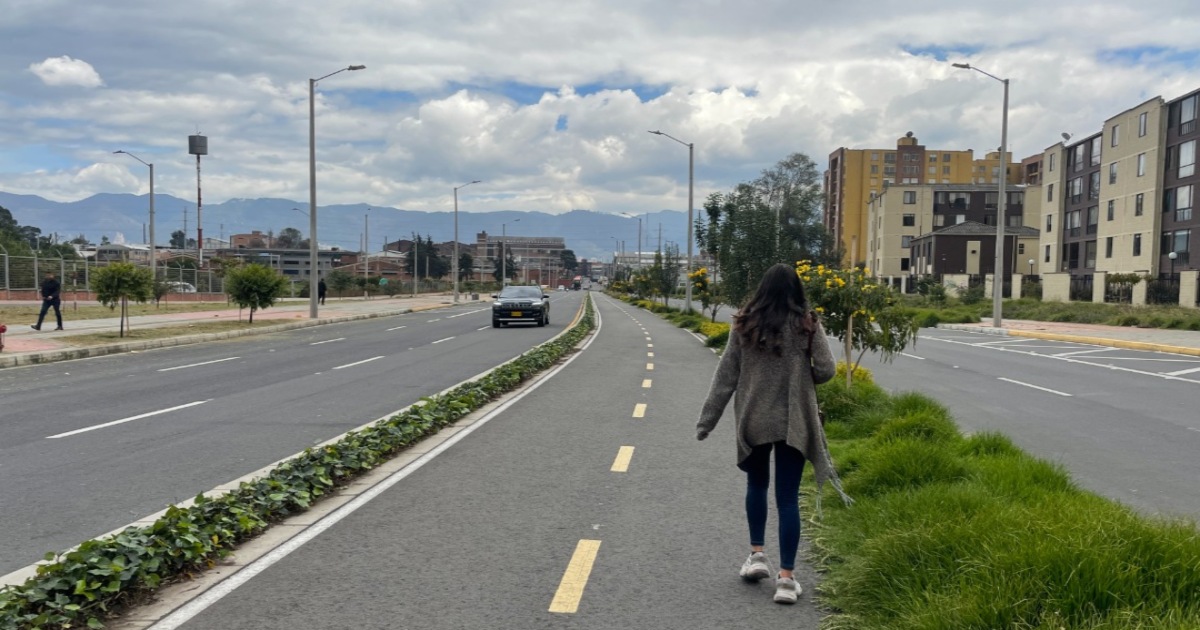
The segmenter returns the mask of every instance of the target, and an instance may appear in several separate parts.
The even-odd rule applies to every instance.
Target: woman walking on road
[[[775,495],[779,524],[779,565],[774,602],[793,605],[802,591],[792,575],[800,537],[798,498],[801,475],[806,459],[812,463],[819,487],[829,480],[847,502],[830,459],[818,413],[815,386],[833,378],[836,365],[817,315],[809,310],[797,272],[786,264],[776,264],[766,272],[753,298],[736,314],[728,344],[718,366],[697,427],[697,439],[704,440],[718,422],[731,396],[736,395],[734,404],[739,468],[747,474],[745,506],[749,527],[751,551],[740,572],[743,579],[754,582],[772,575],[764,549],[771,452],[775,461]]]

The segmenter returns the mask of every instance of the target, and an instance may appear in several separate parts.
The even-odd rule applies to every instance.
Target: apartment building
[[[934,261],[966,261],[971,255],[981,262],[974,273],[990,273],[994,265],[994,255],[988,256],[977,245],[974,252],[949,250],[967,247],[969,241],[958,239],[942,239],[941,251],[933,252],[933,242],[927,239],[919,250],[913,245],[918,239],[945,231],[954,234],[966,234],[966,228],[950,231],[951,227],[969,224],[980,226],[975,232],[984,232],[985,250],[994,252],[999,193],[995,186],[975,184],[904,184],[887,187],[868,203],[867,264],[876,278],[893,278],[915,274],[943,273],[935,268]],[[1012,250],[1018,256],[1023,256],[1037,244],[1037,230],[1019,229],[1032,219],[1025,207],[1025,187],[1017,186],[1006,191],[1007,201],[1005,211],[1006,234],[1013,236]],[[1005,262],[1016,261],[1008,254]]]
[[[895,185],[944,184],[998,184],[1002,170],[1006,171],[1010,184],[1022,181],[1022,165],[1011,161],[1011,152],[1003,161],[998,151],[987,153],[983,159],[975,159],[973,150],[960,151],[928,149],[910,132],[898,139],[895,149],[856,149],[840,148],[830,154],[825,179],[826,203],[823,216],[825,226],[845,248],[848,263],[855,264],[869,259],[869,205],[873,198],[883,194],[885,187]]]
[[[1193,213],[1195,187],[1200,179],[1195,167],[1197,137],[1196,120],[1200,89],[1168,102],[1157,96],[1106,120],[1100,132],[1071,144],[1058,143],[1046,149],[1041,156],[1043,190],[1039,195],[1042,233],[1040,238],[1041,258],[1049,270],[1087,278],[1097,272],[1150,274],[1165,277],[1173,272],[1197,269],[1197,262],[1190,255],[1193,229],[1200,228],[1200,218]]]
[[[519,281],[537,282],[541,284],[552,284],[562,271],[562,252],[566,249],[563,237],[529,236],[502,236],[490,235],[486,232],[478,232],[476,239],[476,272],[487,277],[493,277],[494,269],[493,261],[498,261],[502,247],[510,253],[516,264],[516,273]]]

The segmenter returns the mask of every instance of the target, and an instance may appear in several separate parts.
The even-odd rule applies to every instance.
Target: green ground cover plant
[[[1030,297],[1017,300],[1005,300],[1003,304],[1003,316],[1008,319],[1056,322],[1063,322],[1188,330],[1200,330],[1200,310],[1168,305],[1133,306],[1128,304],[1080,302],[1045,302]],[[939,323],[974,323],[991,317],[991,301],[968,304],[958,300],[948,300],[941,306],[921,297],[906,297],[905,309],[913,314],[922,327],[934,327]]]
[[[271,524],[305,510],[315,502],[412,445],[503,394],[567,356],[594,327],[593,304],[587,296],[582,317],[566,334],[532,349],[477,380],[459,386],[444,394],[427,398],[401,412],[327,446],[310,449],[273,469],[268,475],[218,497],[198,496],[190,508],[170,507],[164,516],[149,526],[128,528],[114,536],[86,541],[75,550],[64,554],[48,553],[36,576],[22,585],[0,589],[0,629],[103,628],[106,620],[127,607],[145,601],[159,585],[183,580],[228,556],[239,544],[263,532]]]
[[[818,388],[818,399],[827,416],[826,435],[845,488],[856,503],[845,507],[827,487],[821,519],[810,519],[805,531],[811,560],[825,575],[818,588],[820,602],[831,611],[821,626],[827,630],[1192,630],[1200,628],[1200,532],[1193,521],[1143,516],[1124,506],[1078,488],[1062,467],[1027,455],[1003,434],[987,432],[964,436],[945,407],[919,393],[890,394],[875,384],[869,371],[859,366],[847,387],[841,361],[838,376]],[[806,507],[814,503],[815,486],[809,478],[801,490]]]
[[[1200,533],[1193,522],[1143,516],[1122,505],[1079,489],[1059,466],[1026,455],[1003,435],[988,432],[963,437],[945,408],[921,394],[890,395],[871,383],[856,380],[850,389],[837,379],[819,387],[819,398],[828,417],[827,435],[847,492],[857,501],[849,508],[827,496],[822,518],[807,527],[814,559],[825,574],[819,598],[835,612],[825,622],[825,628],[865,630],[983,630],[1000,629],[1107,630],[1200,628]],[[803,490],[809,498],[816,489],[810,485]]]

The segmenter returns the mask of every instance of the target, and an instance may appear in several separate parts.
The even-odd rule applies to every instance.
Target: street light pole
[[[453,258],[452,265],[454,280],[454,302],[459,303],[459,252],[458,247],[459,243],[458,226],[458,204],[457,191],[461,188],[480,182],[480,180],[475,180],[454,188],[454,235]]]
[[[997,207],[997,227],[994,268],[993,299],[993,328],[1000,328],[1002,321],[1002,301],[1003,289],[1002,272],[1004,268],[1003,261],[1003,250],[1006,203],[1006,184],[1008,171],[1007,152],[1007,139],[1009,88],[1009,78],[1002,79],[969,64],[963,63],[953,63],[954,68],[974,70],[1003,84],[1002,133],[999,158],[1000,168],[998,191],[999,197]]]
[[[1170,261],[1170,272],[1169,283],[1174,286],[1175,282],[1175,262],[1178,256],[1177,251],[1172,251],[1168,253],[1168,258]]]
[[[642,218],[628,213],[620,213],[624,216],[637,219],[638,223],[638,243],[636,248],[636,252],[638,255],[637,268],[640,270],[642,266],[642,261],[640,249],[642,242]]]
[[[648,133],[667,137],[687,147],[689,152],[689,179],[687,239],[688,237],[687,258],[685,266],[685,277],[689,277],[692,271],[693,253],[693,202],[694,180],[694,143],[686,143],[663,132],[655,130]],[[692,308],[692,283],[689,279],[685,284],[685,309],[690,312]]]
[[[507,285],[506,261],[507,257],[506,236],[506,227],[507,223],[502,223],[502,231],[501,250],[500,254],[502,266],[501,289]],[[518,222],[522,219],[518,218],[510,222]]]
[[[154,190],[155,180],[155,175],[154,164],[145,162],[133,154],[123,150],[116,150],[113,154],[125,154],[142,163],[149,168],[149,230],[150,252],[150,264],[153,276],[157,279],[157,261],[155,241],[155,194]]]
[[[311,320],[318,317],[316,284],[319,280],[318,254],[316,180],[315,139],[315,86],[319,81],[344,71],[355,71],[364,69],[365,65],[352,65],[315,79],[309,78],[309,186],[310,208],[309,215],[310,233],[309,315]]]

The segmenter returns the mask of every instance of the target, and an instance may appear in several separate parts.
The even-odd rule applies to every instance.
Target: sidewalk
[[[436,293],[415,296],[330,299],[318,309],[318,319],[309,319],[309,301],[305,298],[286,299],[267,309],[255,311],[255,321],[277,321],[278,325],[260,328],[147,340],[134,340],[98,346],[77,347],[71,344],[71,335],[117,331],[120,318],[70,320],[68,313],[64,312],[64,331],[54,331],[44,326],[42,331],[34,331],[27,322],[3,322],[9,327],[4,336],[4,349],[0,356],[0,368],[101,355],[144,349],[188,344],[252,334],[262,334],[316,325],[386,316],[431,309],[453,304],[452,293]],[[169,312],[131,317],[128,324],[131,329],[184,325],[192,323],[247,320],[249,310],[234,308],[206,311],[173,310]],[[465,294],[459,298],[464,303],[478,303]],[[181,305],[173,302],[172,308],[179,309]]]
[[[1017,320],[1002,320],[1002,328],[994,328],[989,320],[975,324],[939,324],[938,329],[963,330],[992,334],[1093,344],[1103,346],[1200,356],[1200,331],[1112,326],[1095,324]]]

